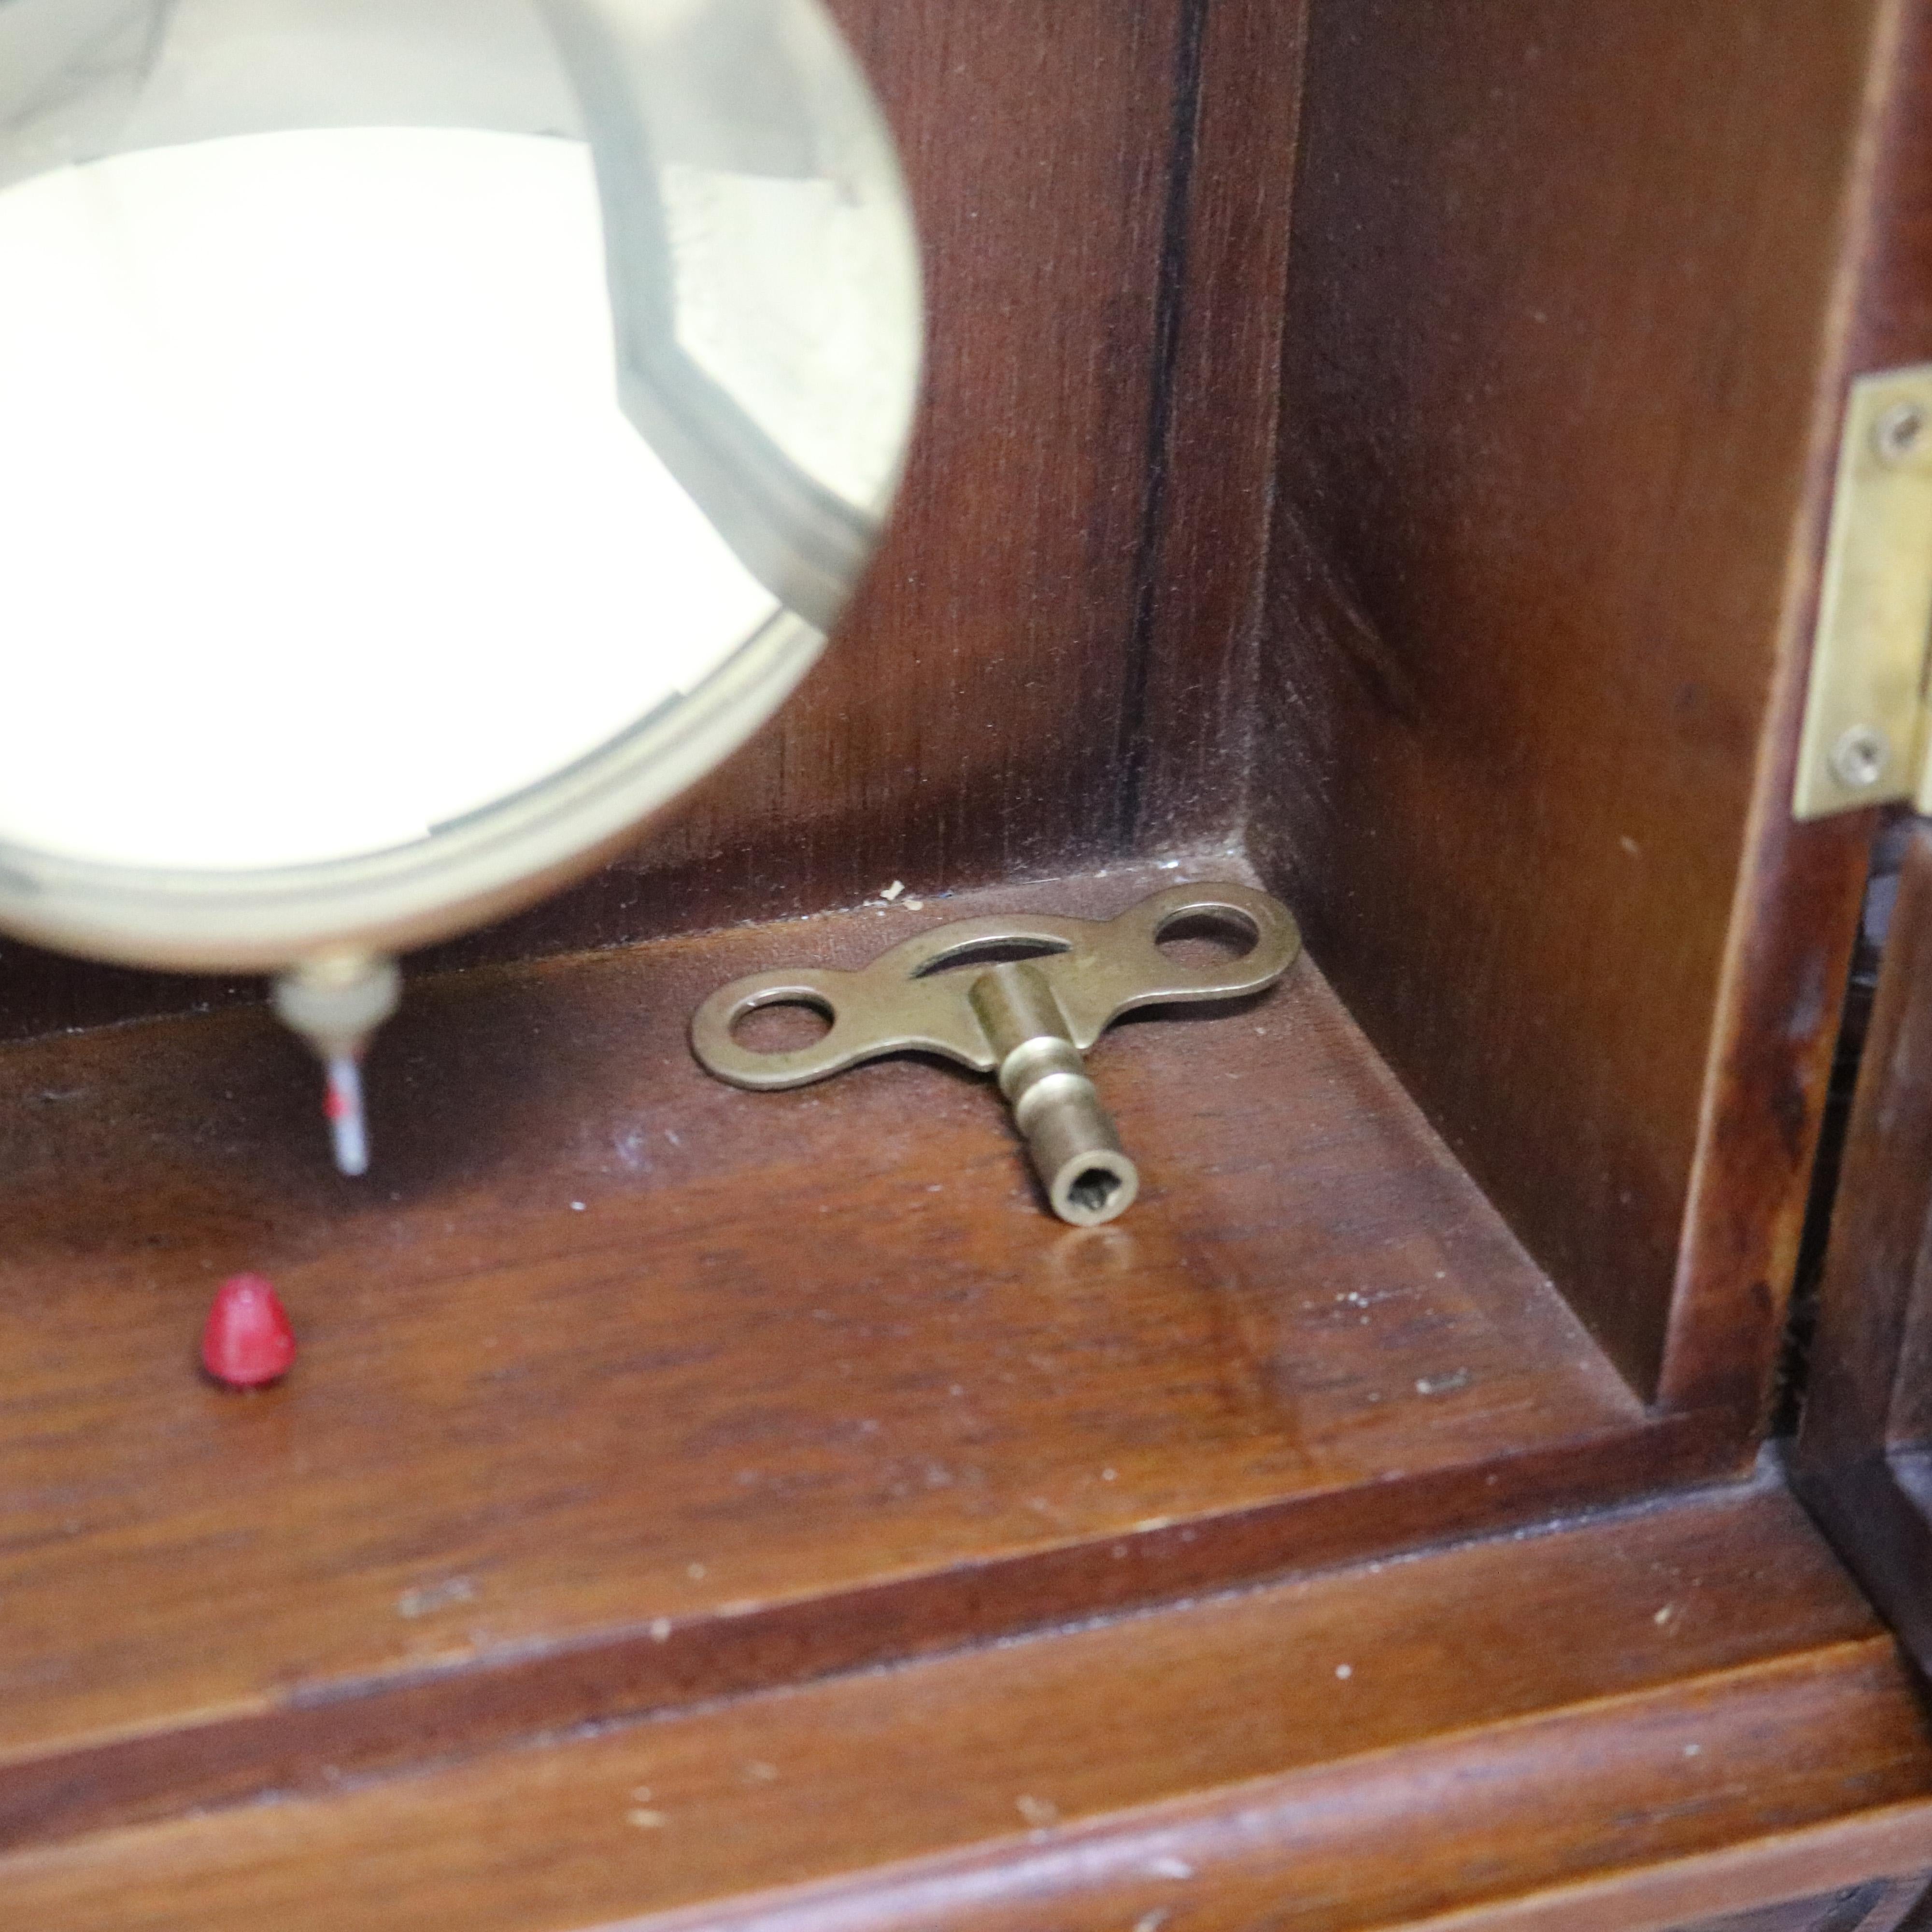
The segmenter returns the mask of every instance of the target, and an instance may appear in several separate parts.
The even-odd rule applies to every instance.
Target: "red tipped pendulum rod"
[[[400,996],[400,978],[394,962],[358,954],[334,954],[305,962],[283,974],[276,982],[273,1003],[280,1018],[305,1040],[324,1066],[326,1082],[324,1112],[330,1128],[335,1163],[344,1175],[362,1176],[369,1167],[369,1149],[361,1069],[362,1058],[376,1030],[394,1011]]]
[[[359,1061],[354,1054],[340,1053],[331,1055],[326,1061],[326,1084],[325,1112],[331,1127],[334,1155],[338,1170],[346,1176],[357,1177],[366,1174],[368,1166],[368,1150]]]

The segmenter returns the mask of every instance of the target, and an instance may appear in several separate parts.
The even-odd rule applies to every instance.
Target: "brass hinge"
[[[1932,652],[1932,363],[1864,376],[1852,384],[1844,430],[1794,796],[1794,816],[1804,820],[1870,805],[1911,799],[1920,812],[1932,811],[1927,697],[1928,653]]]

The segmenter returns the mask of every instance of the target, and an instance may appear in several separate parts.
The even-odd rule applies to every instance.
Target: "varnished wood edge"
[[[398,1678],[351,1683],[216,1718],[22,1755],[0,1767],[0,1851],[276,1792],[319,1789],[334,1778],[458,1760],[520,1738],[656,1713],[1121,1612],[1488,1534],[1532,1522],[1611,1508],[1651,1490],[1741,1476],[1730,1418],[1721,1414],[1664,1418],[1588,1441],[1031,1552],[997,1563],[960,1566],[758,1610],[623,1629],[539,1652],[497,1657]]]
[[[1862,312],[1882,236],[1882,194],[1901,77],[1896,70],[1910,0],[1881,0],[1872,14],[1860,133],[1846,186],[1829,309],[1814,386],[1802,491],[1787,550],[1778,649],[1718,993],[1672,1305],[1655,1395],[1663,1408],[1729,1405],[1752,1431],[1762,1428],[1790,1292],[1868,866],[1874,814],[1860,812],[1800,826],[1792,818],[1792,796],[1841,423],[1851,380],[1893,347],[1872,341]],[[1753,1128],[1769,1118],[1783,1129],[1778,1142]]]
[[[1907,1876],[1924,1868],[1932,1826],[1932,1804],[1914,1803],[1890,1807],[1660,1864],[1542,1890],[1503,1904],[1468,1909],[1408,1922],[1408,1932],[1666,1932],[1697,1916],[1751,1910],[1871,1880]]]
[[[1800,1718],[1807,1690],[1842,1678],[1848,1696],[1890,1654],[1883,1639],[1867,1639],[1403,1745],[1009,1839],[752,1897],[604,1922],[596,1932],[1010,1932],[1016,1926],[1051,1924],[1055,1932],[1108,1932],[1184,1912],[1188,1924],[1231,1928],[1255,1924],[1252,1912],[1223,1906],[1221,1891],[1293,1892],[1300,1860],[1328,1854],[1364,1832],[1382,1846],[1442,1835],[1443,1791],[1464,1779],[1492,1799],[1499,1786],[1572,1786],[1578,1820],[1601,1817],[1590,1785],[1601,1768],[1593,1741],[1682,1718],[1700,1695],[1708,1699],[1698,1727],[1720,1757],[1725,1724],[1803,1752],[1802,1730],[1785,1730],[1780,1715]],[[1744,1910],[1881,1876],[1902,1876],[1932,1863],[1932,1796],[1862,1810],[1703,1852],[1633,1862],[1421,1917],[1366,1910],[1351,1932],[1658,1932],[1703,1912]]]

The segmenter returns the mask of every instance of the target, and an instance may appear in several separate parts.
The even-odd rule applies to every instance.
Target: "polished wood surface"
[[[1181,30],[1198,41],[1196,96],[1190,117],[1176,126],[1174,191],[1162,272],[1171,358],[1150,447],[1150,507],[1130,669],[1142,681],[1142,702],[1123,713],[1117,767],[1121,788],[1120,834],[1128,850],[1156,851],[1179,840],[1245,830],[1247,778],[1257,727],[1252,700],[1272,507],[1292,179],[1305,8],[1276,0],[1188,0]]]
[[[1874,210],[1865,243],[1858,321],[1860,367],[1879,368],[1932,361],[1932,0],[1898,0],[1895,50],[1877,136]],[[1916,1292],[1905,1312],[1890,1430],[1894,1443],[1932,1442],[1932,1284]],[[1922,853],[1911,862],[1922,873]],[[1921,898],[1916,916],[1928,916]]]
[[[1900,1655],[1767,1472],[1744,1489],[1653,1499],[1749,1465],[1780,1317],[1870,824],[1790,828],[1784,802],[1840,396],[1855,370],[1932,353],[1931,10],[1919,0],[1316,0],[838,3],[905,141],[934,304],[931,400],[900,516],[844,634],[784,718],[626,859],[563,899],[428,958],[370,1066],[378,1168],[359,1189],[326,1174],[311,1069],[240,985],[143,980],[0,949],[0,1923],[31,1926],[707,1927],[1632,1932],[1767,1911],[1810,1932],[1882,1932],[1932,1862],[1932,1745]],[[921,924],[1004,905],[1108,913],[1156,884],[1256,866],[1294,903],[1316,960],[1246,1011],[1124,1026],[1093,1057],[1148,1189],[1120,1225],[1076,1234],[1046,1219],[989,1088],[910,1060],[777,1097],[720,1088],[691,1064],[682,1028],[704,992],[764,963],[856,964]],[[305,1344],[285,1387],[241,1399],[197,1378],[193,1336],[214,1282],[244,1266],[277,1276]],[[1829,1492],[1909,1557],[1932,1450],[1893,1406],[1890,1444]]]
[[[1932,1670],[1932,1489],[1922,1476],[1932,1440],[1932,1400],[1924,1389],[1926,1338],[1932,1317],[1932,821],[1919,820],[1906,850],[1844,1152],[1795,1465],[1798,1480],[1844,1554],[1928,1670]]]
[[[862,1672],[435,1769],[20,1852],[0,1861],[10,1923],[74,1932],[358,1927],[359,1932],[549,1932],[587,1926],[760,1928],[762,1932],[1111,1932],[1172,1924],[1196,1932],[1329,1932],[1472,1914],[1456,1924],[1641,1928],[1924,1868],[1932,1861],[1932,1738],[1890,1644],[1789,1499],[1763,1482],[1527,1538],[1502,1538],[878,1672]]]
[[[1685,1412],[1730,1408],[1741,1450],[1755,1426],[1776,1342],[1863,861],[1858,824],[1790,831],[1780,800],[1836,395],[1849,367],[1898,350],[1913,326],[1912,118],[1869,84],[1875,65],[1909,62],[1914,8],[1721,0],[1593,10],[1444,0],[1385,30],[1373,8],[1316,8],[1304,117],[1304,9],[1257,0],[1060,8],[1047,34],[1023,8],[844,2],[840,14],[900,127],[928,242],[934,332],[928,408],[898,519],[850,623],[796,704],[638,850],[571,895],[436,956],[447,967],[856,902],[898,878],[914,894],[1195,840],[1249,846],[1296,903],[1346,1001],[1640,1392]],[[146,979],[0,946],[0,1034],[16,1036],[248,997],[250,986]]]
[[[1877,813],[1866,811],[1798,825],[1789,812],[1845,398],[1858,375],[1932,358],[1932,8],[1924,0],[1886,0],[1872,14],[1862,126],[1845,179],[1826,352],[1813,375],[1813,432],[1791,561],[1796,574],[1770,702],[1732,934],[1732,955],[1715,1016],[1712,1084],[1692,1184],[1662,1382],[1666,1400],[1708,1399],[1728,1381],[1743,1396],[1748,1376],[1761,1390],[1779,1331],[1749,1319],[1762,1283],[1780,1306],[1797,1266],[1798,1196],[1789,1178],[1810,1163],[1825,1088],[1814,1018],[1820,1005],[1837,1016]],[[1761,1174],[1778,1178],[1775,1199],[1756,1180]]]
[[[1336,0],[1312,9],[1288,318],[1275,574],[1261,694],[1266,722],[1253,844],[1353,1012],[1640,1390],[1755,1417],[1777,1336],[1863,874],[1860,839],[1832,832],[1793,851],[1770,830],[1766,769],[1797,675],[1817,469],[1829,436],[1816,399],[1840,356],[1847,206],[1874,43],[1874,8],[1788,0],[1660,0],[1582,8],[1550,0]]]
[[[368,1066],[377,1163],[364,1184],[328,1172],[311,1069],[259,1011],[166,1022],[16,1046],[0,1058],[0,1474],[10,1527],[0,1559],[0,1828],[15,1838],[212,1795],[232,1796],[450,1742],[652,1707],[1470,1530],[1724,1467],[1726,1432],[1649,1419],[1367,1048],[1312,968],[1246,1009],[1118,1027],[1091,1059],[1145,1185],[1129,1220],[1075,1232],[1045,1214],[991,1085],[919,1060],[883,1064],[792,1094],[748,1095],[704,1076],[686,1047],[686,1016],[717,985],[770,964],[856,964],[934,920],[1028,902],[1110,913],[1184,873],[1152,868],[945,904],[867,910],[420,983]],[[286,1387],[238,1397],[202,1381],[191,1349],[214,1285],[244,1268],[277,1281],[304,1347]]]
[[[1859,371],[1902,365],[1932,358],[1932,6],[1925,0],[1889,0],[1881,21],[1880,65],[1870,117],[1868,195],[1857,221],[1857,285],[1852,320],[1852,354]]]

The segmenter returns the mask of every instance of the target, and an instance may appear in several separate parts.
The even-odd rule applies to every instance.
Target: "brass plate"
[[[1801,820],[1915,796],[1922,812],[1931,803],[1921,778],[1925,748],[1924,686],[1932,624],[1932,364],[1864,376],[1852,384],[1848,400],[1794,798],[1794,815]]]

